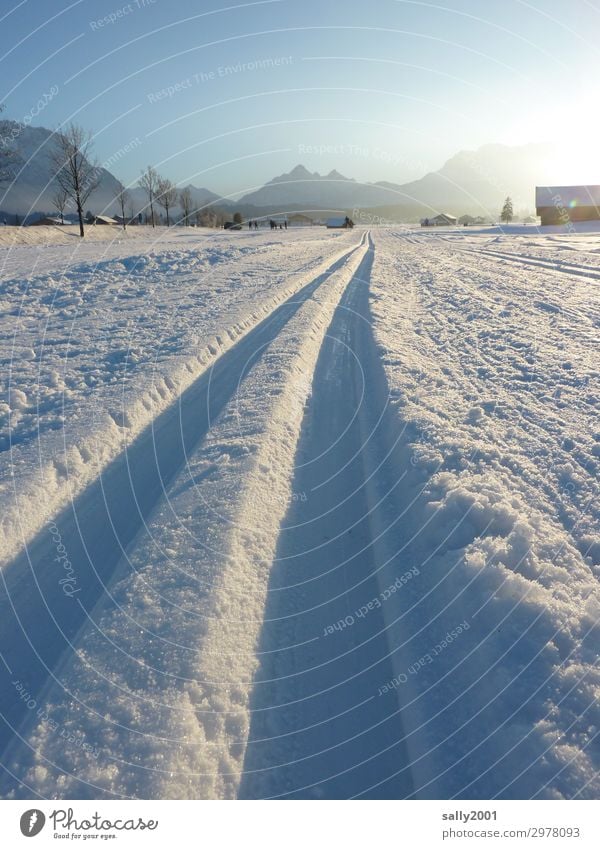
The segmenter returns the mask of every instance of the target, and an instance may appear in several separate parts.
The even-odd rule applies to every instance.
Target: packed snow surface
[[[600,455],[598,330],[600,321],[600,237],[595,233],[377,229],[330,233],[322,229],[229,233],[141,230],[134,236],[95,242],[10,246],[0,250],[3,380],[2,417],[2,592],[0,602],[2,796],[13,798],[324,798],[597,798],[600,791],[598,635],[600,552],[598,481]]]

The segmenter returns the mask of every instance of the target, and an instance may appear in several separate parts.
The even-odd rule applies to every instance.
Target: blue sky
[[[492,142],[563,141],[565,152],[561,177],[569,180],[574,143],[579,132],[597,135],[600,56],[596,36],[600,29],[600,12],[588,2],[497,0],[428,3],[381,0],[336,2],[291,0],[251,3],[180,0],[52,0],[0,0],[0,100],[6,104],[6,117],[54,128],[71,119],[94,131],[96,156],[125,182],[133,181],[149,162],[181,185],[190,182],[227,194],[247,191],[300,162],[322,174],[334,169],[363,181],[405,181],[437,168],[458,150]],[[600,182],[594,151],[589,149],[590,181]],[[41,112],[35,105],[48,100]]]

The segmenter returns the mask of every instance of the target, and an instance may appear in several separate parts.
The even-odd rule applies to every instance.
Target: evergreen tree
[[[507,197],[504,203],[501,213],[501,219],[503,223],[509,224],[513,220],[514,214],[512,201],[510,197]]]

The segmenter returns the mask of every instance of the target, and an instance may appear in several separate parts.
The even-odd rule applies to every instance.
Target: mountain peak
[[[347,178],[335,169],[333,169],[324,179],[333,180],[337,180],[348,181],[352,178]]]
[[[301,164],[299,164],[290,171],[288,176],[296,178],[311,178],[313,175]]]

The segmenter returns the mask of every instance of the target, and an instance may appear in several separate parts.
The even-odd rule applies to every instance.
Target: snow
[[[231,237],[198,235],[181,231],[164,245],[160,235],[135,240],[136,253],[132,254],[131,241],[113,242],[90,262],[94,246],[59,250],[44,258],[42,274],[36,257],[30,269],[27,254],[18,265],[7,256],[11,276],[0,283],[3,312],[3,392],[21,401],[4,408],[0,450],[10,454],[0,477],[0,492],[8,494],[18,478],[19,491],[3,511],[0,562],[6,562],[48,517],[82,489],[142,428],[178,397],[191,382],[277,303],[303,284],[315,268],[348,241],[315,240],[308,231],[290,244],[262,233]]]
[[[52,245],[77,244],[80,239],[79,225],[64,224],[55,226],[49,225],[41,225],[20,227],[0,225],[0,247],[36,246],[47,247]],[[133,226],[124,231],[120,227],[90,226],[85,224],[85,243],[122,241],[126,239],[147,238],[144,228]],[[161,238],[165,238],[167,234],[161,233]]]
[[[597,416],[599,289],[585,267],[592,262],[584,241],[575,256],[576,274],[558,264],[556,244],[538,238],[534,254],[546,265],[534,269],[528,261],[533,245],[507,237],[501,243],[517,260],[514,265],[470,236],[424,244],[388,233],[378,242],[371,281],[375,338],[380,347],[393,406],[407,459],[401,521],[386,544],[390,552],[407,551],[423,570],[410,604],[397,608],[388,623],[392,645],[406,643],[396,655],[397,674],[403,673],[420,650],[466,617],[472,627],[440,663],[428,665],[409,682],[411,704],[402,712],[418,743],[415,772],[422,771],[421,795],[527,797],[532,792],[549,797],[597,794],[598,749],[597,740],[599,678],[595,662],[599,612]]]
[[[599,784],[597,639],[600,610],[598,354],[600,284],[599,233],[457,228],[435,233],[387,228],[334,233],[314,228],[276,233],[163,232],[147,235],[107,242],[10,248],[0,262],[4,366],[2,500],[5,597],[0,597],[0,649],[7,673],[1,708],[21,736],[3,734],[6,797],[97,798],[233,798],[237,797],[598,798]]]

